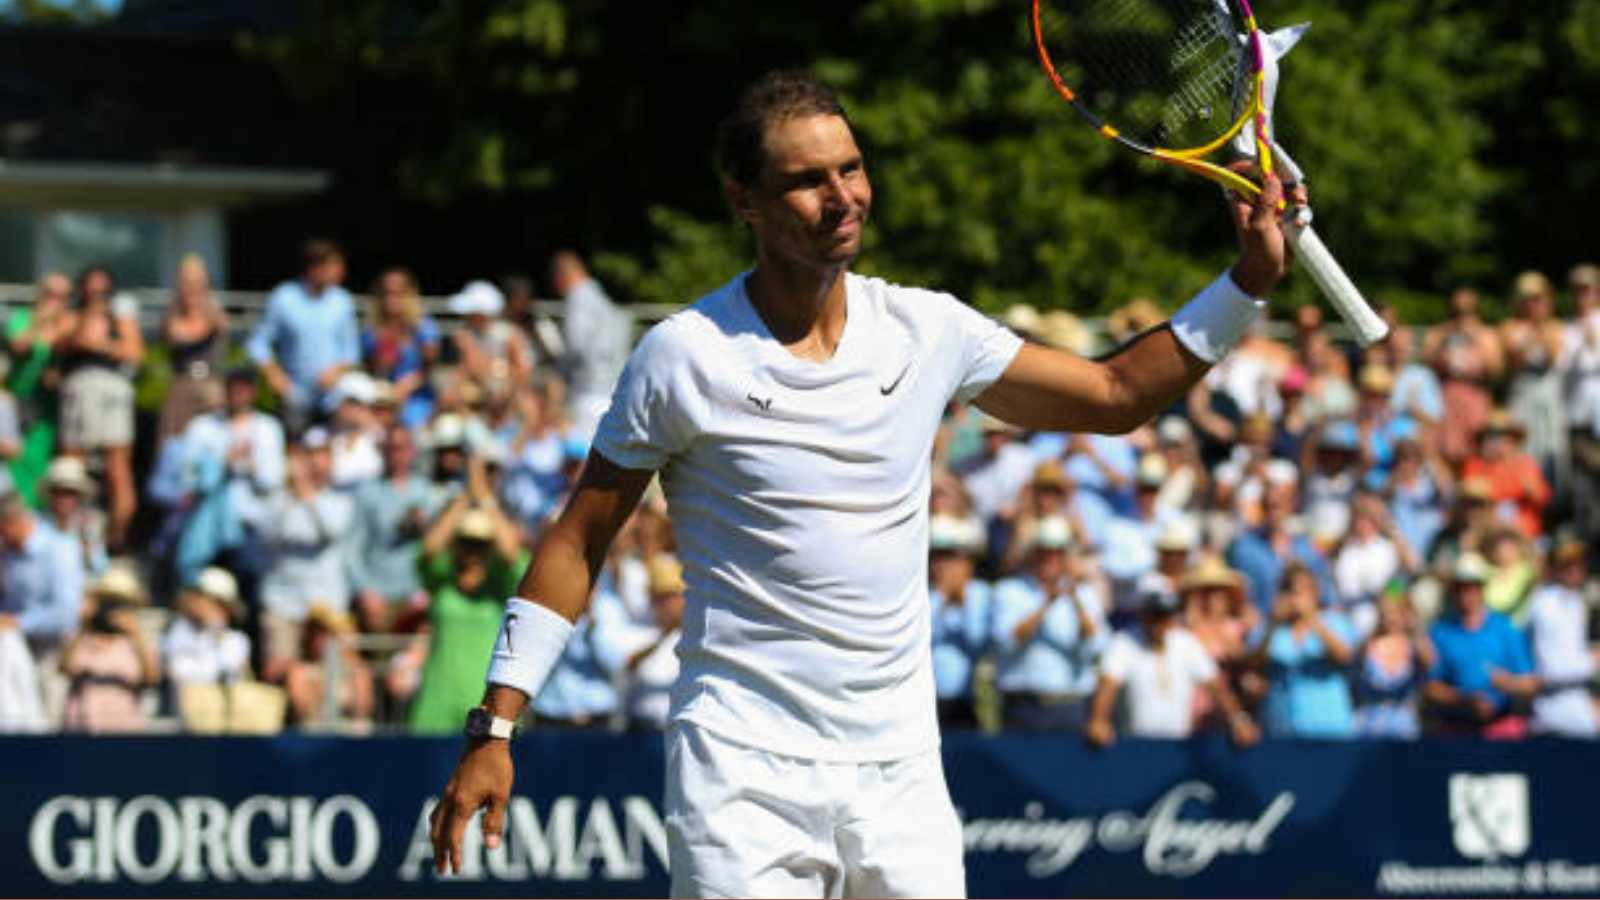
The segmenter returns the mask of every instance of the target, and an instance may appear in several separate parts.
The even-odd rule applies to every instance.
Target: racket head
[[[1170,159],[1194,161],[1214,151],[1263,113],[1260,102],[1264,58],[1254,17],[1246,0],[1033,0],[1033,33],[1040,62],[1058,93],[1103,135],[1141,153]]]

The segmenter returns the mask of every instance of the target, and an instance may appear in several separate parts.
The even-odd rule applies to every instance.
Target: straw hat
[[[492,541],[495,535],[495,529],[494,522],[490,514],[480,509],[472,508],[463,513],[458,521],[454,534],[455,538],[459,540],[478,541]]]
[[[1178,589],[1180,594],[1195,590],[1223,588],[1235,593],[1243,593],[1243,582],[1238,572],[1229,567],[1220,559],[1209,554],[1183,574],[1179,582]]]
[[[1065,519],[1057,516],[1041,518],[1036,524],[1029,545],[1029,550],[1059,550],[1069,548],[1072,544],[1072,534],[1070,526]]]
[[[1068,312],[1057,310],[1046,314],[1042,317],[1037,330],[1037,336],[1041,342],[1051,347],[1083,355],[1091,351],[1093,340],[1093,336],[1079,318]]]
[[[1003,321],[1010,328],[1015,331],[1031,335],[1038,331],[1042,322],[1042,318],[1039,313],[1031,304],[1020,303],[1011,306],[1005,313]]]
[[[1160,488],[1166,481],[1169,474],[1168,467],[1165,457],[1158,453],[1151,452],[1144,455],[1139,461],[1137,471],[1137,485],[1148,488]]]
[[[1586,543],[1576,538],[1567,537],[1560,540],[1550,552],[1549,561],[1552,568],[1568,564],[1572,562],[1580,562],[1587,559],[1588,547]]]
[[[1361,370],[1358,377],[1358,386],[1361,391],[1369,393],[1387,395],[1392,393],[1394,380],[1393,375],[1389,368],[1381,364],[1367,364]]]
[[[89,474],[85,463],[81,458],[64,456],[52,460],[47,469],[46,478],[46,486],[51,489],[68,490],[84,496],[91,496],[95,491],[95,485]]]
[[[687,586],[683,576],[682,564],[672,555],[664,553],[657,555],[650,560],[647,567],[649,592],[653,595],[684,593]]]
[[[307,614],[306,623],[307,627],[315,626],[320,627],[332,633],[342,635],[355,633],[356,629],[354,621],[348,613],[337,611],[325,603],[317,602],[312,604]]]
[[[146,601],[145,590],[138,577],[132,570],[121,566],[111,566],[90,587],[90,594],[99,599],[116,600],[135,605],[143,605]]]
[[[1068,478],[1061,464],[1055,460],[1047,460],[1036,465],[1030,482],[1037,487],[1051,487],[1063,489],[1068,485]]]
[[[230,617],[236,619],[242,617],[245,611],[240,595],[236,579],[231,573],[222,568],[212,566],[201,571],[192,586],[192,590],[221,604],[227,611]]]

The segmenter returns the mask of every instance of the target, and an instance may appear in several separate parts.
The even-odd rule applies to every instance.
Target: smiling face
[[[783,118],[769,125],[763,133],[763,162],[758,177],[750,184],[731,179],[726,187],[731,205],[754,232],[762,259],[800,268],[827,269],[847,266],[860,253],[863,230],[871,208],[872,192],[861,154],[847,121],[839,115],[809,114]]]

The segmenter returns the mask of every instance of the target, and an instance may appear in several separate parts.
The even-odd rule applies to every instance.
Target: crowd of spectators
[[[1337,341],[1313,306],[1296,310],[1282,340],[1267,322],[1158,420],[1123,436],[1023,433],[973,407],[951,406],[934,449],[929,531],[931,654],[944,727],[1076,732],[1100,746],[1126,735],[1173,738],[1213,729],[1248,744],[1267,736],[1413,738],[1423,733],[1596,735],[1594,618],[1600,534],[1600,269],[1584,264],[1570,272],[1565,316],[1549,278],[1526,272],[1510,285],[1513,314],[1496,324],[1481,319],[1474,290],[1454,291],[1445,320],[1420,326],[1391,320],[1392,337],[1363,351]],[[472,281],[449,299],[447,320],[430,317],[410,271],[383,270],[363,306],[347,290],[343,251],[320,239],[306,243],[302,272],[272,291],[257,318],[233,322],[215,298],[203,263],[185,258],[147,347],[137,303],[104,268],[42,278],[34,304],[10,312],[0,423],[0,713],[0,729],[267,731],[286,726],[454,733],[477,698],[502,613],[544,524],[561,509],[636,333],[575,253],[556,254],[548,284],[566,303],[560,326],[535,315],[531,280]],[[589,610],[529,715],[533,727],[658,729],[665,719],[686,590],[663,495],[653,487],[614,543]],[[1097,352],[1097,333],[1069,315],[1012,307],[1005,321],[1028,338],[1084,354]],[[1111,345],[1161,321],[1153,304],[1135,300],[1107,320]],[[136,403],[153,371],[162,373],[158,405]]]

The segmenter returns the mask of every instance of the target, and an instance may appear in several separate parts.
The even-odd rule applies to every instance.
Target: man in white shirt
[[[1117,738],[1112,716],[1120,693],[1125,698],[1125,731],[1136,737],[1176,739],[1188,737],[1192,732],[1195,689],[1210,690],[1226,715],[1233,741],[1243,746],[1259,741],[1260,731],[1232,694],[1215,662],[1198,640],[1177,621],[1180,602],[1177,594],[1158,579],[1147,579],[1142,586],[1140,633],[1118,632],[1102,660],[1102,673],[1092,701],[1085,735],[1094,746],[1107,747]]]
[[[1560,542],[1549,556],[1550,580],[1538,588],[1530,598],[1528,630],[1536,670],[1544,689],[1533,701],[1533,730],[1570,737],[1594,738],[1600,735],[1600,720],[1590,688],[1600,662],[1600,648],[1589,643],[1589,609],[1583,592],[1587,571],[1586,563],[1587,547],[1583,542],[1571,539]]]
[[[583,610],[609,544],[658,470],[669,503],[688,589],[668,730],[666,811],[674,896],[963,896],[961,827],[944,783],[935,715],[926,576],[931,446],[945,407],[955,397],[1029,430],[1126,433],[1180,396],[1242,336],[1287,265],[1277,209],[1282,187],[1270,177],[1260,201],[1232,206],[1243,252],[1237,265],[1173,317],[1101,363],[1022,341],[949,295],[905,288],[847,272],[859,251],[873,192],[845,113],[830,90],[808,74],[777,72],[749,87],[719,132],[718,147],[729,204],[754,233],[756,268],[653,328],[633,352],[581,478],[561,516],[544,532],[518,597],[510,598],[482,706],[468,713],[470,743],[431,820],[437,868],[459,868],[462,832],[482,806],[486,847],[498,847],[512,775],[509,728],[549,672]]]

